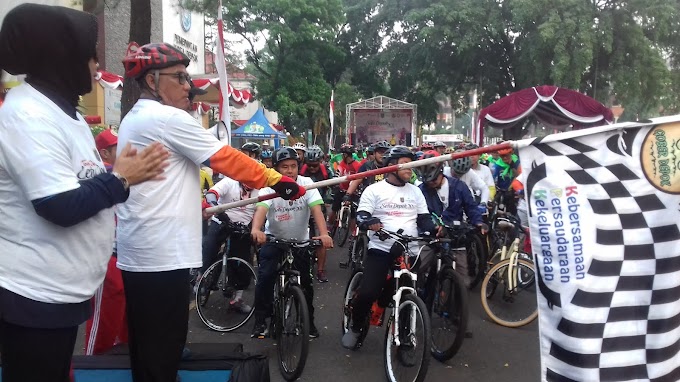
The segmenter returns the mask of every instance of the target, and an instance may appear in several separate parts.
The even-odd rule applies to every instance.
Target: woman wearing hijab
[[[3,381],[67,381],[78,328],[90,315],[90,298],[103,280],[114,237],[114,220],[112,206],[127,200],[130,186],[160,177],[168,154],[158,143],[137,154],[130,146],[122,151],[111,173],[107,173],[97,151],[89,127],[76,109],[79,96],[90,92],[97,65],[96,53],[97,23],[93,15],[67,8],[22,3],[7,14],[0,30],[0,68],[12,74],[25,74],[27,82],[8,91],[0,113],[0,346]]]

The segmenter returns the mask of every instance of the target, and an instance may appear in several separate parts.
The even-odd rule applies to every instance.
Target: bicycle
[[[300,272],[311,272],[311,269],[301,270],[294,269],[294,259],[296,255],[313,256],[316,248],[322,245],[321,240],[294,240],[278,239],[269,235],[266,242],[281,246],[285,249],[278,265],[278,276],[274,287],[273,315],[270,325],[270,333],[274,333],[273,337],[278,345],[277,349],[280,371],[285,380],[290,381],[297,379],[302,373],[305,366],[309,349],[309,340],[310,318],[306,299],[300,284]]]
[[[218,218],[212,218],[219,223],[226,224],[230,233],[220,251],[221,258],[207,268],[198,281],[195,293],[196,308],[199,318],[208,328],[220,332],[227,332],[235,330],[244,325],[254,313],[255,289],[258,276],[249,262],[237,257],[228,257],[233,236],[242,238],[250,236],[250,229],[244,224],[232,222],[222,223]],[[238,290],[242,293],[240,304],[245,304],[238,306],[232,301]],[[241,309],[244,305],[250,307],[249,311],[245,313]],[[235,287],[244,287],[239,290]]]
[[[511,214],[504,218],[498,218],[497,227],[513,239],[509,247],[505,240],[499,252],[490,260],[498,260],[487,273],[482,283],[481,294],[482,306],[489,317],[499,325],[514,328],[526,325],[533,321],[538,316],[534,267],[530,255],[519,252],[520,234],[523,230],[518,219]],[[508,317],[501,317],[510,312]]]
[[[330,236],[333,237],[337,234],[338,235],[337,239],[338,239],[337,243],[339,247],[343,247],[346,242],[349,235],[349,231],[350,223],[354,218],[352,217],[356,215],[356,210],[359,205],[355,202],[344,202],[338,214],[337,220],[333,227],[333,229]]]
[[[462,345],[465,335],[469,316],[468,295],[462,275],[456,272],[456,256],[451,250],[465,240],[470,231],[468,224],[456,221],[449,225],[445,225],[438,216],[433,215],[439,225],[444,227],[447,237],[433,239],[426,244],[435,250],[436,264],[434,276],[428,277],[426,288],[427,293],[424,300],[430,314],[432,334],[432,346],[431,353],[434,358],[441,362],[451,359],[458,351]]]
[[[383,304],[392,309],[388,319],[385,340],[384,366],[388,380],[393,382],[402,381],[410,381],[419,382],[424,380],[429,366],[429,353],[431,349],[430,322],[425,304],[416,293],[417,274],[411,270],[417,261],[417,257],[413,256],[408,247],[409,242],[427,240],[419,237],[413,237],[402,234],[403,230],[393,232],[382,229],[375,233],[382,241],[391,238],[396,239],[393,249],[398,248],[400,254],[395,256],[395,260],[391,274],[387,275],[386,280],[392,283],[393,292],[389,304]],[[351,329],[352,317],[352,301],[363,277],[363,271],[357,271],[350,280],[346,289],[343,308],[342,330],[344,334]],[[371,325],[376,326],[382,326],[385,319],[385,308],[381,306],[381,297],[373,305],[369,317],[364,324],[355,350],[361,347]],[[403,378],[396,375],[415,371],[415,375]],[[406,369],[401,373],[397,370],[401,365]],[[411,265],[410,258],[416,258]],[[414,359],[420,355],[420,362]]]
[[[358,225],[355,225],[354,231],[351,233],[349,245],[348,258],[346,262],[340,262],[339,267],[343,269],[350,268],[351,272],[349,273],[352,275],[356,272],[363,269],[363,259],[367,252],[368,239],[367,232],[360,230]]]

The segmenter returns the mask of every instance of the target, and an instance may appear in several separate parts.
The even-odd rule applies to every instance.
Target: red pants
[[[109,262],[105,278],[103,284],[97,291],[92,299],[93,307],[93,315],[86,323],[85,355],[96,355],[105,353],[118,343],[128,343],[128,336],[125,297],[121,272],[116,266],[116,258],[112,256]]]

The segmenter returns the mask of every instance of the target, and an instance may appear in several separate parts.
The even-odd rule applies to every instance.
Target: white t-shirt
[[[474,171],[469,171],[461,176],[455,176],[466,184],[470,190],[473,196],[477,194],[476,191],[479,191],[481,199],[479,203],[485,203],[489,200],[490,194],[488,186]],[[448,176],[452,176],[451,169],[450,167],[444,167],[444,174]]]
[[[443,206],[443,210],[447,209],[449,205],[449,185],[447,177],[443,177],[442,184],[441,186],[437,191],[438,196]]]
[[[97,150],[89,127],[79,113],[77,122],[68,116],[48,98],[26,83],[9,91],[0,113],[0,215],[0,286],[15,293],[33,300],[48,303],[79,303],[90,299],[103,280],[113,244],[115,225],[113,209],[105,209],[85,221],[68,228],[58,226],[37,215],[30,201],[80,188],[79,182],[96,176],[106,171]]]
[[[495,187],[495,183],[493,177],[493,175],[489,167],[480,163],[478,163],[476,170],[475,168],[471,168],[471,170],[475,172],[478,176],[487,186],[488,187]]]
[[[412,184],[407,184],[402,187],[394,186],[384,180],[367,187],[362,194],[357,211],[365,211],[381,221],[385,230],[396,232],[400,229],[404,229],[403,234],[413,236],[418,236],[417,219],[418,214],[429,214],[426,201],[420,189]],[[382,241],[369,232],[369,240],[368,248],[388,252],[395,240],[389,239]],[[411,249],[417,251],[418,243],[411,243]]]
[[[258,196],[258,190],[254,189],[241,196],[242,189],[239,182],[230,178],[225,177],[210,189],[217,192],[220,196],[218,200],[219,205],[238,201]],[[252,220],[256,207],[255,203],[227,210],[225,212],[231,221],[245,224],[249,224]]]
[[[147,182],[131,187],[129,200],[117,207],[118,220],[117,235],[118,258],[117,265],[122,270],[136,272],[154,272],[201,267],[202,223],[201,205],[196,196],[200,194],[199,165],[207,160],[224,146],[185,111],[152,100],[140,99],[122,121],[118,138],[118,155],[128,142],[140,151],[155,141],[162,143],[170,153],[163,180]]]
[[[310,207],[323,204],[323,199],[317,189],[311,189],[306,192],[304,196],[295,200],[285,200],[281,198],[272,199],[257,203],[258,206],[268,207],[267,220],[265,227],[265,233],[281,239],[306,240],[309,238],[309,229]],[[310,185],[314,183],[311,178],[297,175],[296,183],[302,186]],[[270,188],[264,188],[260,190],[260,194],[265,195],[276,192]]]

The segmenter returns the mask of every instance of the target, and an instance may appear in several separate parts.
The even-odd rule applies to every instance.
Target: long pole
[[[362,179],[371,176],[395,172],[399,170],[419,167],[435,163],[445,162],[453,159],[486,153],[514,147],[515,142],[508,142],[481,148],[464,151],[411,162],[384,167],[336,178],[320,181],[304,187],[307,190],[333,186],[358,179]],[[206,209],[207,213],[214,214],[222,212],[226,210],[280,197],[276,192],[238,201],[224,204]]]

